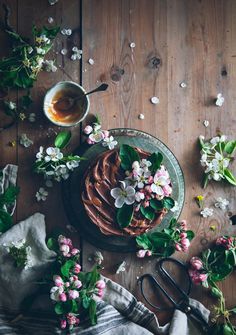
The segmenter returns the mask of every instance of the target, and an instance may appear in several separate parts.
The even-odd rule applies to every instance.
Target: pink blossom
[[[73,272],[77,274],[80,273],[81,269],[81,268],[80,264],[76,263],[74,267]]]
[[[69,279],[71,283],[72,283],[77,280],[78,280],[78,276],[74,275],[69,278]]]
[[[65,329],[67,325],[67,324],[66,320],[61,320],[60,325],[61,329]]]
[[[97,280],[96,287],[100,289],[104,289],[106,285],[104,281],[105,280],[99,280],[98,282]]]
[[[148,257],[152,256],[152,251],[148,250],[147,250],[146,254]]]
[[[152,193],[152,190],[150,185],[148,185],[145,187],[145,191],[149,193]]]
[[[79,318],[77,318],[74,314],[70,313],[68,313],[67,316],[67,318],[69,325],[78,325],[80,321]]]
[[[187,250],[189,248],[190,244],[190,243],[189,239],[185,238],[184,237],[181,241],[181,246],[182,244],[183,249]]]
[[[168,185],[164,185],[166,186],[163,186],[163,191],[165,196],[167,196],[171,195],[172,191],[172,187]]]
[[[64,235],[60,235],[58,239],[58,241],[61,245],[62,244],[69,246],[71,249],[72,247],[72,240],[63,236]]]
[[[199,277],[200,274],[197,270],[189,269],[189,271],[188,271],[192,281],[194,284],[200,284],[202,282]]]
[[[89,135],[93,130],[92,126],[88,125],[84,128],[83,132],[87,135]]]
[[[70,247],[68,245],[64,244],[63,243],[60,247],[60,251],[64,254],[62,255],[67,255],[70,251]]]
[[[182,247],[177,243],[175,245],[175,249],[178,251],[182,251]]]
[[[65,288],[66,286],[68,288],[70,285],[69,281],[68,283],[67,281],[65,284]]]
[[[89,145],[92,145],[96,143],[89,138],[86,139],[88,140],[86,140]]]
[[[76,287],[78,289],[82,287],[82,282],[79,280],[75,280],[73,284],[75,288]]]
[[[206,273],[203,273],[199,274],[199,279],[201,282],[205,282],[207,279],[208,275]]]
[[[79,249],[74,248],[71,250],[71,254],[74,256],[78,254],[79,254],[80,250],[79,252]]]
[[[150,176],[148,179],[148,183],[151,184],[152,184],[154,179],[153,180],[153,176]]]
[[[54,277],[53,275],[53,279],[56,286],[59,287],[64,285],[63,279],[59,276],[55,275]]]
[[[149,201],[145,201],[144,200],[143,205],[144,208],[149,207],[150,204]]]
[[[201,259],[197,257],[192,257],[190,261],[190,263],[193,269],[200,270],[204,267],[203,266]]]
[[[109,136],[110,135],[108,130],[103,130],[103,132],[104,138],[108,138]]]
[[[59,295],[59,300],[63,302],[67,301],[67,297],[65,293],[64,292],[60,294]]]
[[[183,232],[181,234],[180,232],[180,236],[181,240],[182,238],[186,238],[187,237],[187,233]]]
[[[146,254],[147,251],[143,249],[139,250],[138,251],[136,254],[138,258],[144,258]]]
[[[97,294],[99,297],[103,297],[104,293],[105,292],[101,289],[99,289],[97,293]]]
[[[185,230],[187,227],[187,221],[186,220],[182,220],[180,224],[183,229]]]
[[[77,299],[79,296],[79,292],[76,290],[69,290],[68,295],[68,296],[70,300]]]

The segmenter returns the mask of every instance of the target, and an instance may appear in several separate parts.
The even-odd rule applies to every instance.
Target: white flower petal
[[[120,196],[116,198],[115,202],[115,206],[116,208],[120,208],[124,205],[125,201],[125,197],[124,196]]]

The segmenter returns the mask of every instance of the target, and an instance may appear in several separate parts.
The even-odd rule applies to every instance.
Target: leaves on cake
[[[175,203],[175,201],[170,197],[166,197],[161,200],[153,199],[150,200],[150,205],[154,210],[159,211],[160,211],[165,208],[168,210],[169,210],[174,207]]]
[[[134,161],[136,161],[140,162],[140,157],[137,151],[132,147],[126,144],[122,144],[120,147],[120,153],[121,165],[122,169],[127,170],[132,170],[132,165]]]
[[[155,218],[155,212],[153,208],[151,207],[145,207],[141,206],[140,208],[141,212],[145,218],[151,221]]]
[[[128,205],[124,204],[122,207],[117,210],[117,221],[119,225],[121,228],[125,228],[128,227],[131,222],[133,218],[133,205]]]
[[[152,153],[148,159],[152,164],[150,167],[150,171],[153,173],[155,173],[160,167],[163,160],[163,155],[160,153],[153,153],[153,155]]]

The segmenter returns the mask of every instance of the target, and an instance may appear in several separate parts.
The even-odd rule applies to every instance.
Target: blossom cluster
[[[57,251],[58,255],[59,263],[62,264],[61,269],[61,275],[55,274],[53,277],[53,284],[50,291],[50,297],[55,305],[55,312],[61,315],[60,324],[62,329],[68,328],[71,330],[80,323],[80,306],[85,304],[82,299],[91,300],[94,294],[100,297],[104,295],[105,282],[97,277],[96,278],[94,283],[88,282],[86,278],[87,273],[81,273],[81,267],[79,263],[80,251],[73,246],[72,240],[60,234],[57,241],[58,247]],[[72,309],[68,310],[68,304],[69,302]]]
[[[200,284],[207,281],[208,275],[206,271],[203,266],[203,263],[201,259],[197,257],[192,257],[190,260],[190,265],[189,274],[191,279],[193,283],[198,284]]]
[[[136,242],[141,249],[137,251],[136,255],[140,258],[144,258],[146,256],[150,257],[151,256],[168,257],[172,255],[176,249],[176,251],[188,252],[189,247],[190,243],[194,236],[194,234],[191,230],[187,230],[187,224],[186,220],[182,220],[181,222],[177,222],[176,218],[172,218],[168,227],[168,228],[158,232],[158,237],[155,236],[155,232],[141,235],[136,238]],[[167,249],[169,249],[169,253],[166,255]],[[164,246],[163,243],[164,239],[165,241]]]
[[[171,182],[169,174],[164,165],[161,165],[159,169],[153,174],[150,169],[152,164],[148,159],[143,159],[139,162],[135,160],[132,165],[132,171],[126,171],[127,176],[124,181],[120,181],[121,187],[117,187],[111,190],[111,194],[115,201],[115,207],[120,208],[125,204],[130,205],[134,204],[134,210],[139,211],[141,205],[145,208],[150,206],[150,200],[153,199],[161,200],[165,197],[171,196],[172,190]]]
[[[201,149],[201,156],[200,163],[204,168],[204,172],[206,175],[204,179],[204,186],[206,186],[209,180],[213,180],[218,181],[225,179],[230,183],[234,185],[236,184],[235,179],[231,172],[227,169],[232,159],[232,155],[236,147],[236,141],[227,141],[227,137],[224,135],[214,137],[209,140],[211,141],[205,141],[205,137],[201,135],[199,138]]]
[[[220,236],[222,237],[217,238],[216,243],[216,245],[224,247],[227,250],[236,250],[236,238],[234,237],[224,236]]]
[[[68,179],[71,171],[72,171],[79,166],[80,158],[79,156],[74,156],[70,155],[66,156],[62,153],[60,149],[56,147],[48,147],[46,150],[41,146],[38,153],[36,155],[37,160],[36,160],[34,168],[36,173],[43,174],[46,180],[54,180],[58,182]]]
[[[21,239],[21,240],[11,242],[11,244],[9,245],[4,245],[6,248],[6,250],[9,254],[14,259],[15,263],[16,266],[19,267],[23,268],[26,270],[32,267],[33,265],[32,258],[31,247],[28,245],[27,244],[25,239]]]
[[[102,131],[100,122],[98,120],[91,125],[87,125],[84,129],[83,131],[84,133],[87,137],[87,143],[90,145],[95,144],[101,142],[104,147],[108,147],[110,150],[114,149],[114,148],[118,143],[114,138],[113,136],[110,136],[110,134],[108,130],[103,130]]]

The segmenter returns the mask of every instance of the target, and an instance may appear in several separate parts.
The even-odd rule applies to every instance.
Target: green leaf
[[[235,152],[236,146],[236,141],[229,141],[225,144],[224,151],[230,155],[233,154],[234,150]]]
[[[175,201],[170,197],[166,197],[162,200],[163,202],[164,209],[165,208],[169,210],[174,207],[175,203]]]
[[[216,287],[212,287],[211,290],[212,295],[217,298],[218,298],[218,299],[222,297],[222,292],[218,289]]]
[[[147,234],[145,233],[141,235],[136,237],[136,243],[142,248],[146,250],[151,250],[152,248],[152,244],[149,239]]]
[[[152,164],[150,167],[151,172],[154,173],[159,169],[163,160],[163,155],[160,153],[153,153],[153,155],[152,153],[148,159]]]
[[[69,260],[65,262],[65,264],[61,267],[61,271],[62,275],[63,275],[68,278],[69,276],[70,278],[70,272],[73,267],[74,267],[75,263],[75,261]]]
[[[155,217],[155,211],[149,206],[150,207],[145,207],[141,206],[140,209],[141,212],[145,218],[149,220],[153,220]]]
[[[77,301],[73,300],[71,300],[72,305],[71,312],[73,313],[77,313],[78,311],[78,305]]]
[[[205,189],[207,186],[209,182],[208,174],[204,174],[202,182],[202,187]]]
[[[235,314],[236,314],[236,307],[233,308],[229,310],[229,311]]]
[[[161,246],[166,246],[166,243],[169,243],[170,239],[171,241],[171,237],[170,235],[163,232],[156,232],[152,233],[149,233],[148,236],[151,242],[154,244]]]
[[[82,306],[86,309],[88,309],[90,305],[91,299],[91,298],[86,295],[85,295],[82,300]]]
[[[233,270],[233,267],[227,264],[220,264],[216,267],[214,267],[214,272],[209,275],[210,279],[211,280],[215,282],[217,281],[221,281],[227,277]]]
[[[68,144],[71,138],[71,131],[64,131],[60,132],[57,136],[55,140],[55,143],[54,143],[57,148],[61,149],[65,148]]]
[[[47,245],[48,249],[52,250],[57,252],[58,250],[58,244],[56,240],[57,239],[51,238],[49,238],[47,242]]]
[[[94,287],[97,281],[99,280],[100,276],[100,275],[98,271],[98,266],[96,265],[90,273],[89,281],[88,285],[88,289],[89,287],[90,289]]]
[[[4,210],[5,209],[0,209],[0,232],[3,233],[7,231],[12,225],[12,218],[9,213]]]
[[[223,335],[234,335],[234,331],[233,331],[231,326],[228,324],[224,324],[223,329]]]
[[[131,221],[132,221],[133,215],[133,206],[131,205],[126,205],[125,203],[122,207],[117,210],[117,214],[116,219],[117,217],[117,222],[121,228],[123,228],[128,227]]]
[[[189,230],[186,231],[187,237],[190,241],[194,238],[195,235],[193,231]]]
[[[151,199],[150,201],[150,205],[153,209],[157,211],[161,211],[164,207],[163,201],[155,199]]]
[[[59,315],[64,314],[65,310],[64,311],[64,307],[62,303],[56,303],[55,307],[54,308],[55,313]]]
[[[231,184],[235,186],[236,186],[236,179],[232,173],[229,169],[225,168],[224,171],[224,175],[226,180]]]
[[[127,170],[132,170],[132,165],[134,161],[136,161],[140,162],[140,157],[136,150],[132,147],[128,145],[124,144],[123,143],[120,147],[120,153],[119,151],[121,161],[121,165],[122,169]]]
[[[0,195],[0,204],[1,206],[6,205],[12,204],[16,199],[17,195],[19,194],[20,188],[16,186],[9,186],[4,193]]]
[[[89,316],[91,324],[92,326],[93,324],[93,326],[97,324],[97,320],[96,309],[97,306],[95,301],[93,299],[90,301],[89,310]]]

